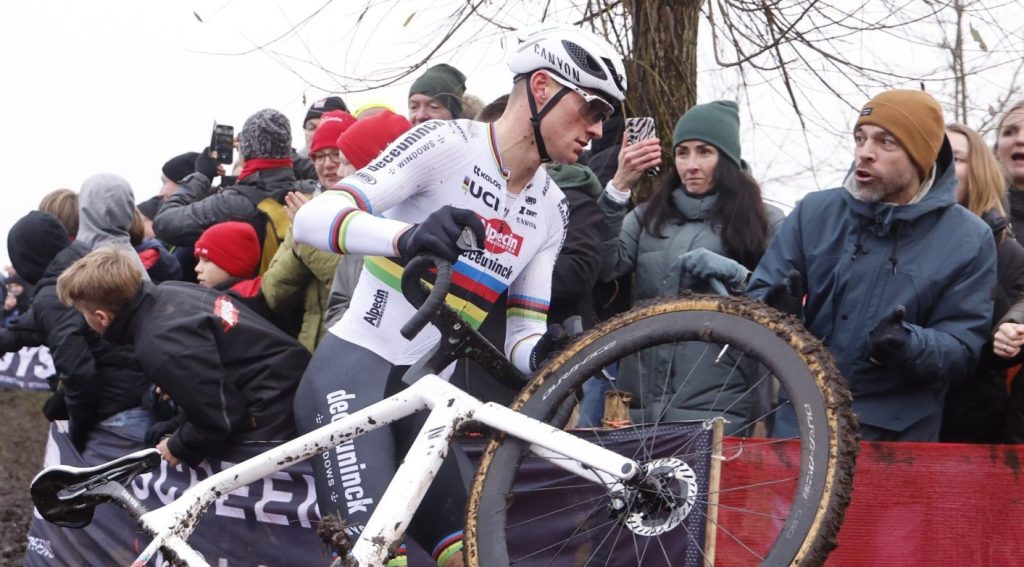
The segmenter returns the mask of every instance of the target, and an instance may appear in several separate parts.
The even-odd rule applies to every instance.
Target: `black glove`
[[[68,420],[69,416],[63,389],[59,389],[44,402],[42,410],[43,414],[49,421]]]
[[[869,334],[869,359],[874,363],[880,365],[898,361],[902,352],[910,340],[911,334],[904,324],[905,309],[904,305],[898,305],[892,314],[882,319]]]
[[[571,340],[570,334],[569,336],[561,325],[557,324],[551,324],[545,333],[536,344],[531,352],[529,361],[531,371],[535,371],[540,367],[549,359],[567,346]]]
[[[5,329],[0,330],[0,352],[15,352],[25,347],[31,347],[43,345],[45,337],[38,329],[33,326],[34,318],[27,316],[19,316],[9,322]]]
[[[806,292],[806,288],[803,277],[798,270],[792,270],[779,281],[772,285],[764,298],[764,304],[797,317],[801,316],[804,296]]]
[[[474,244],[459,242],[465,228],[470,229],[475,240],[475,248],[482,248],[485,238],[484,226],[479,216],[471,210],[445,206],[431,214],[422,222],[403,233],[398,240],[398,252],[402,257],[411,258],[423,252],[428,252],[454,263],[462,252]]]
[[[175,431],[180,426],[176,417],[168,420],[155,422],[146,430],[144,438],[145,443],[149,446],[156,446],[164,436],[169,435]]]
[[[210,151],[209,148],[205,148],[196,159],[195,164],[195,171],[204,175],[211,181],[217,176],[217,170],[218,162],[209,155]]]

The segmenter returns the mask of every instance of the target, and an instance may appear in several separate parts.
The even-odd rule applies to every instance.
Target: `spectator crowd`
[[[1024,381],[1016,379],[1024,352],[1024,100],[1001,115],[992,145],[968,125],[947,123],[938,102],[922,90],[877,92],[851,120],[851,167],[835,186],[810,193],[788,214],[765,202],[740,143],[740,112],[733,101],[708,101],[680,111],[670,141],[628,138],[619,100],[571,157],[541,168],[565,196],[564,236],[550,275],[548,323],[580,315],[586,328],[635,304],[691,291],[706,293],[720,283],[729,294],[747,295],[798,318],[831,352],[851,389],[864,440],[995,443],[1024,441]],[[233,164],[210,147],[171,156],[161,168],[159,193],[145,200],[117,173],[96,173],[75,190],[57,189],[9,229],[0,348],[7,352],[38,344],[50,348],[57,373],[43,411],[50,420],[67,420],[70,438],[83,455],[96,428],[119,430],[129,451],[141,444],[157,447],[168,462],[193,467],[231,443],[285,440],[316,425],[293,409],[308,367],[335,346],[330,335],[344,320],[362,279],[402,265],[358,253],[359,218],[339,215],[338,242],[317,247],[297,229],[316,203],[358,193],[345,179],[374,183],[367,173],[389,165],[403,143],[449,122],[456,132],[515,113],[516,92],[485,105],[466,91],[464,74],[448,64],[430,67],[411,84],[407,117],[382,104],[351,110],[339,95],[315,101],[301,121],[306,138],[295,144],[289,118],[273,108],[253,111],[238,133]],[[735,396],[730,423],[740,426],[750,408],[722,383],[733,367],[707,364],[687,380],[678,368],[700,356],[691,346],[670,345],[619,363],[617,386],[632,393],[632,419],[701,419],[721,397]],[[516,331],[513,315],[527,308],[512,286],[477,325],[497,344]],[[587,383],[580,423],[598,425],[607,383],[596,378]],[[491,190],[457,170],[441,180],[469,194]],[[637,189],[648,170],[661,166],[653,191],[640,202]],[[492,196],[495,211],[521,205],[512,193]],[[668,392],[649,381],[670,374],[677,386]],[[796,425],[780,417],[773,434],[786,436]],[[441,566],[457,550],[452,546],[434,552]],[[331,364],[361,364],[331,354]],[[422,206],[414,198],[395,208]],[[594,96],[577,85],[569,93]],[[401,235],[394,250],[409,249]]]

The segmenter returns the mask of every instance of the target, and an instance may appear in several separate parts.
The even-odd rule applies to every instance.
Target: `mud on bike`
[[[98,503],[112,502],[127,510],[152,539],[135,563],[142,566],[161,551],[169,561],[191,566],[208,564],[187,542],[204,510],[219,497],[376,428],[427,409],[430,414],[370,520],[350,550],[349,565],[382,566],[407,527],[459,430],[467,426],[489,430],[487,445],[477,452],[478,469],[469,492],[464,540],[465,564],[475,567],[514,565],[820,565],[833,547],[850,495],[857,439],[849,392],[826,350],[792,318],[745,298],[689,294],[634,308],[584,333],[526,380],[500,352],[445,305],[452,265],[424,256],[410,261],[402,277],[403,293],[419,310],[401,331],[409,338],[431,322],[442,334],[437,346],[406,372],[407,389],[205,479],[163,507],[149,511],[126,489],[133,478],[160,466],[156,449],[143,450],[90,469],[55,465],[36,475],[31,490],[38,512],[49,521],[69,527],[87,526]],[[617,366],[620,372],[646,377],[640,388],[661,389],[663,408],[646,409],[637,424],[621,429],[566,430],[587,380]],[[521,390],[509,407],[479,401],[436,375],[460,356],[477,360],[502,384]],[[681,421],[676,402],[691,378],[712,370],[723,377],[720,385],[703,393],[705,402],[698,420]],[[788,411],[800,434],[773,438],[773,422]],[[436,268],[431,290],[419,280],[432,266]],[[639,391],[633,398],[643,402],[651,392]]]

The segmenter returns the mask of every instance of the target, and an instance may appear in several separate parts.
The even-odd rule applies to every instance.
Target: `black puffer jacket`
[[[78,311],[61,303],[56,293],[56,281],[60,274],[74,262],[90,252],[88,246],[80,242],[70,242],[64,228],[55,217],[34,210],[13,226],[8,237],[8,248],[13,266],[23,278],[37,287],[31,310],[19,322],[19,326],[36,329],[51,353],[56,371],[63,387],[72,436],[80,448],[88,431],[95,423],[118,412],[140,405],[142,395],[149,383],[129,349],[111,344],[90,329]],[[7,344],[5,348],[30,345]]]
[[[228,443],[239,441],[282,440],[295,434],[292,407],[295,390],[310,359],[310,353],[295,340],[225,293],[184,282],[166,282],[158,286],[146,283],[128,306],[117,315],[103,337],[120,344],[131,344],[142,367],[155,383],[173,399],[183,413],[185,421],[170,438],[168,444],[171,453],[193,467]]]
[[[1005,383],[1007,369],[1020,361],[1003,359],[993,354],[991,334],[982,351],[979,363],[975,371],[961,380],[953,380],[947,393],[940,437],[941,441],[968,443],[992,443],[1003,442],[1002,436],[1009,400]],[[1024,297],[1024,248],[1008,231],[1008,220],[993,210],[981,217],[991,228],[996,241],[997,261],[997,285],[992,289],[993,305],[993,332],[1005,317],[1019,319],[1024,303],[1019,303]]]
[[[210,180],[200,173],[193,174],[182,181],[177,192],[166,199],[154,219],[153,229],[158,239],[170,245],[179,246],[192,246],[206,228],[225,221],[240,221],[253,224],[262,243],[266,224],[253,199],[242,192],[273,198],[283,204],[286,193],[294,191],[312,193],[316,188],[316,182],[307,180],[297,180],[293,168],[278,168],[258,171],[246,177],[241,184],[215,192],[211,187]]]

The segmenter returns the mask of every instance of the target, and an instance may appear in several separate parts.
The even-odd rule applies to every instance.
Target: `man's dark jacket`
[[[160,208],[153,223],[154,234],[162,241],[173,246],[192,246],[205,230],[215,224],[228,221],[246,222],[255,227],[261,243],[265,234],[266,222],[256,203],[265,198],[270,197],[283,204],[287,193],[297,191],[309,194],[315,190],[316,182],[307,180],[297,180],[291,167],[257,171],[235,185],[216,192],[211,188],[210,180],[200,173],[193,174],[182,181],[177,192],[167,198]]]
[[[746,293],[760,299],[793,268],[805,276],[808,284],[803,324],[828,347],[852,392],[854,410],[861,422],[887,432],[888,440],[938,441],[944,398],[950,382],[972,374],[991,329],[992,289],[996,282],[996,252],[991,230],[980,218],[955,202],[956,179],[949,142],[944,141],[937,160],[935,182],[918,202],[900,206],[859,201],[846,186],[808,194],[782,224],[752,276]],[[869,359],[869,332],[884,318],[890,316],[899,304],[906,307],[905,327],[911,338],[898,360],[878,366]]]
[[[229,442],[283,440],[295,434],[292,406],[295,390],[310,359],[310,353],[297,342],[233,298],[221,292],[185,282],[166,282],[158,286],[146,282],[130,304],[118,314],[104,336],[113,342],[131,344],[142,367],[158,386],[173,399],[183,413],[185,421],[170,438],[168,446],[171,453],[193,467]]]

